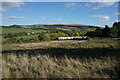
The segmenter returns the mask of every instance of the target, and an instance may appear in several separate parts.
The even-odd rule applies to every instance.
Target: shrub
[[[21,44],[22,43],[24,42],[21,40],[16,41]]]
[[[75,30],[74,36],[80,36],[78,32],[76,31]]]
[[[6,42],[11,43],[12,43],[16,42],[16,38],[8,38]]]
[[[46,34],[42,33],[38,36],[38,38],[41,42],[42,41],[50,40],[50,36]]]
[[[89,37],[87,37],[88,42],[90,40],[92,39]]]
[[[50,36],[46,34],[46,36],[45,34],[46,40],[50,40]]]
[[[7,39],[3,38],[2,41],[4,43],[8,42],[7,41]]]
[[[58,38],[58,33],[51,33],[50,36],[51,40],[54,40]]]
[[[86,33],[85,36],[94,37],[95,37],[95,31],[90,31]]]

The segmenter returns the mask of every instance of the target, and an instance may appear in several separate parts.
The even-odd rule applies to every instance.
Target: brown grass
[[[63,41],[59,42],[55,41],[51,42],[41,42],[37,44],[33,43],[25,44],[15,44],[20,47],[19,48],[19,49],[14,47],[13,49],[17,51],[10,50],[9,52],[5,51],[3,53],[2,67],[3,72],[2,77],[5,78],[118,78],[119,76],[120,70],[119,66],[120,62],[119,56],[120,58],[119,52],[119,48],[117,44],[119,43],[119,41],[109,40],[93,40],[89,41],[85,41],[81,43],[81,41]],[[45,47],[47,49],[44,49],[44,45]],[[23,45],[22,47],[20,46]]]
[[[110,78],[112,75],[109,74],[109,72],[113,74],[113,76],[117,74],[114,68],[119,63],[114,57],[112,58],[96,59],[78,59],[68,58],[66,57],[63,59],[52,58],[48,55],[43,55],[33,56],[29,58],[28,55],[21,55],[17,56],[13,54],[11,54],[10,56],[9,54],[7,61],[3,59],[3,78],[36,78]]]

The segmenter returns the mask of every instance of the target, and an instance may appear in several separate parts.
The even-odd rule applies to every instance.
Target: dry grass
[[[111,58],[97,59],[98,58],[92,59],[93,58],[87,59],[75,59],[66,57],[63,59],[52,58],[48,55],[40,55],[36,56],[28,57],[28,55],[21,55],[17,56],[14,54],[10,54],[12,55],[9,55],[7,60],[4,60],[3,58],[3,78],[36,78],[110,78],[111,76],[115,77],[116,76],[113,76],[117,74],[114,68],[118,63],[118,62],[115,57]],[[108,74],[111,73],[112,73],[112,75]]]
[[[63,41],[59,42],[55,41],[51,42],[41,42],[37,44],[33,43],[25,44],[15,44],[20,47],[18,48],[20,49],[24,49],[20,51],[16,49],[16,51],[14,51],[6,53],[4,52],[3,56],[3,60],[2,63],[3,63],[2,67],[3,72],[2,77],[5,78],[118,78],[119,76],[120,70],[119,66],[120,62],[119,56],[120,57],[119,53],[119,49],[118,45],[119,41],[109,40],[94,40],[90,41],[85,41],[81,43],[80,41]],[[35,48],[32,48],[29,46],[26,47],[25,45],[29,45],[30,44]],[[46,46],[46,49],[44,49],[44,46]],[[23,45],[22,48],[19,46]]]

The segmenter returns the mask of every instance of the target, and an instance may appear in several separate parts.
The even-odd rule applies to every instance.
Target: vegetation
[[[11,33],[15,34],[13,33],[18,33],[27,32],[25,33],[33,32],[40,33],[41,32],[45,32],[45,30],[38,30],[40,31],[36,30],[34,30],[27,28],[29,29],[25,28],[10,28],[12,27],[8,28],[4,28],[3,26],[2,30],[2,34],[7,34]]]
[[[113,26],[110,31],[110,36],[113,37],[120,37],[120,22],[115,22],[113,25]]]
[[[114,78],[119,78],[119,74],[120,70],[119,66],[120,62],[120,58],[119,49],[120,47],[116,44],[119,44],[120,42],[119,40],[105,39],[98,39],[94,38],[94,39],[87,41],[80,41],[76,40],[72,41],[73,40],[63,41],[47,41],[36,43],[12,44],[9,46],[11,44],[3,44],[3,57],[2,64],[3,70],[2,74],[3,78]]]
[[[76,36],[82,36],[86,33],[84,32],[91,30],[95,30],[96,27],[92,26],[82,25],[61,25],[55,24],[57,25],[16,25],[6,26],[2,26],[3,30],[3,34],[2,32],[3,37],[2,40],[3,38],[3,43],[18,43],[33,42],[44,41],[55,40],[59,37]]]
[[[109,28],[106,24],[104,29],[100,28],[98,28],[94,31],[90,31],[86,33],[87,36],[92,37],[111,37],[115,38],[120,37],[120,22],[116,22],[114,23],[112,28]]]
[[[2,25],[4,34],[2,32],[3,37],[2,50],[2,77],[5,78],[102,78],[119,79],[120,69],[120,39],[117,37],[120,37],[120,30],[119,23],[115,23],[114,22],[113,27],[109,28],[107,25],[103,28],[93,26],[77,25],[64,25],[60,24],[50,25],[21,25],[3,26]],[[55,40],[59,37],[76,36],[82,36],[84,35],[88,35],[87,40]],[[5,28],[6,30],[8,29],[10,31],[6,32],[5,33]],[[17,30],[15,31],[13,33],[13,30]],[[90,37],[95,37],[93,38]]]

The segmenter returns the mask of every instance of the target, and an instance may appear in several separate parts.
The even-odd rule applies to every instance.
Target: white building
[[[27,34],[30,35],[30,33]]]
[[[32,34],[35,34],[35,32],[32,32]]]

